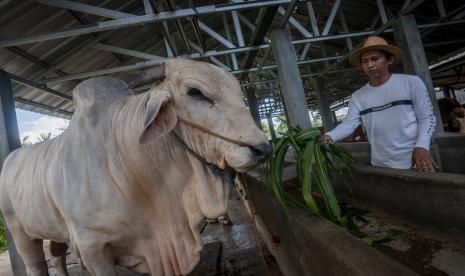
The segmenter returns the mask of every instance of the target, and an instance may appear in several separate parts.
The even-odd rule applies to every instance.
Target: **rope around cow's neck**
[[[175,137],[187,151],[191,154],[202,163],[215,175],[221,178],[225,182],[229,184],[230,189],[234,188],[233,187],[233,183],[227,169],[220,169],[217,165],[210,163],[203,158],[200,154],[196,152],[187,145],[183,139],[174,131],[173,132]],[[250,145],[240,141],[226,137],[211,131],[200,125],[190,121],[178,115],[178,122],[182,123],[193,128],[201,131],[216,137],[241,146],[247,147],[251,147]]]
[[[201,156],[187,145],[175,131],[172,132],[174,136],[186,150],[209,169],[211,173],[221,178],[224,182],[229,184],[229,187],[232,192],[233,183],[230,176],[228,171],[226,169],[222,169],[217,166],[217,165],[210,163],[207,161]]]
[[[178,115],[178,121],[184,124],[193,128],[201,131],[216,137],[235,144],[245,147],[251,147],[251,145],[245,143],[231,138],[226,137],[211,131],[202,126],[198,124],[188,120]]]

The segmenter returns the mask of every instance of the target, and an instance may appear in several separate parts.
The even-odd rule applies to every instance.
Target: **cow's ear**
[[[139,138],[139,143],[143,144],[158,138],[168,133],[176,126],[177,120],[177,116],[174,108],[171,94],[169,92],[161,90],[162,91],[151,91],[147,102],[145,107],[144,124],[144,128]]]

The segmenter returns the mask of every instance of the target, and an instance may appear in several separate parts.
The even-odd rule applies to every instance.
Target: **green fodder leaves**
[[[288,206],[295,206],[304,208],[315,214],[324,216],[334,223],[344,226],[348,224],[348,217],[342,213],[331,182],[330,173],[332,171],[341,174],[346,171],[351,175],[352,164],[354,163],[354,159],[347,150],[336,144],[326,144],[320,140],[321,134],[317,128],[301,129],[297,127],[289,127],[288,132],[281,137],[273,141],[274,145],[274,151],[266,166],[266,180],[269,187],[281,206],[287,211]],[[284,190],[283,183],[284,158],[289,148],[294,149],[297,162],[297,173],[302,197],[300,199],[290,195]],[[315,197],[314,184],[318,188],[323,204],[318,205],[318,201]]]

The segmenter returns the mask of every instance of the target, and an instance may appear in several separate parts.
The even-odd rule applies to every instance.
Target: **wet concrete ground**
[[[200,269],[205,265],[201,264],[206,260],[201,258],[200,266],[189,276],[226,275],[224,276],[241,275],[245,275],[250,276],[255,275],[260,276],[264,275],[275,276],[280,276],[282,275],[277,264],[256,233],[244,206],[239,200],[231,200],[228,210],[232,225],[212,224],[208,224],[202,234],[202,238],[207,248],[210,247],[213,251],[221,253],[217,260],[217,271],[214,272],[208,269],[203,271]],[[215,254],[207,254],[211,257]],[[218,251],[218,246],[222,248]],[[212,264],[210,268],[215,267]]]
[[[202,238],[205,245],[201,255],[201,259],[199,264],[189,276],[233,276],[237,275],[252,276],[260,276],[264,275],[271,276],[280,276],[282,275],[277,264],[257,235],[244,206],[240,200],[233,199],[230,202],[228,213],[232,222],[231,226],[218,223],[212,224],[206,224],[202,233]],[[81,271],[79,266],[72,255],[68,255],[67,262],[70,276],[88,276],[89,274],[85,271]],[[12,276],[8,253],[4,253],[0,255],[0,276]],[[130,276],[140,276],[141,274],[130,272],[122,268],[119,271],[119,275]],[[49,272],[51,276],[56,275],[54,269],[50,267]]]

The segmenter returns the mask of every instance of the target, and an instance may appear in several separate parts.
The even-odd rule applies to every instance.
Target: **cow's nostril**
[[[264,143],[260,144],[253,146],[250,147],[255,157],[258,161],[263,161],[270,157],[272,153],[273,148],[271,147],[273,146],[268,143]]]

